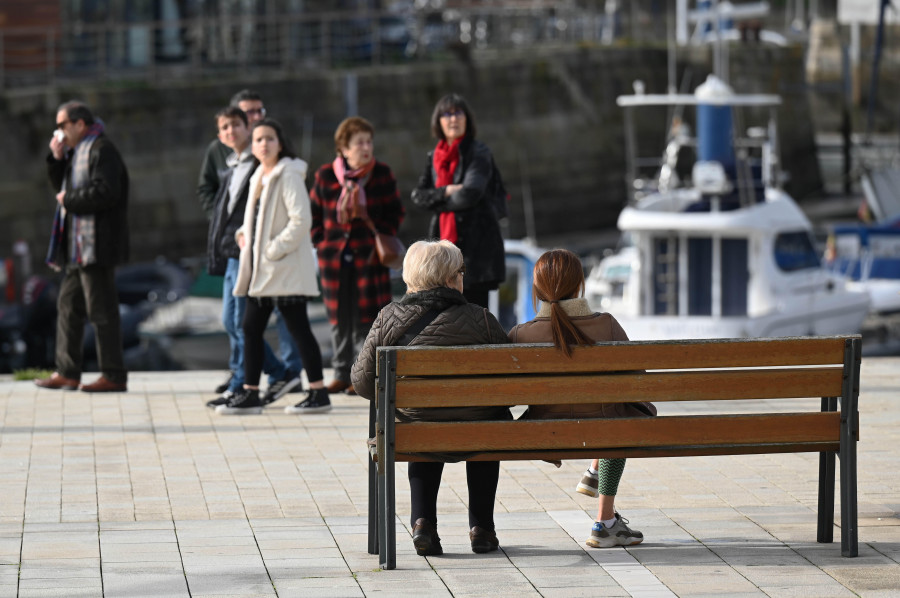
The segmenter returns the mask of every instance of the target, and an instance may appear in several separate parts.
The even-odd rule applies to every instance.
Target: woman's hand
[[[236,237],[236,241],[240,249],[244,248],[246,244],[246,238],[244,234],[242,233],[238,233]]]
[[[463,188],[463,184],[450,184],[445,187],[445,196],[448,197],[455,193]]]

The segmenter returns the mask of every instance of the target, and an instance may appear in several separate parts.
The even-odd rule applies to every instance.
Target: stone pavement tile
[[[534,587],[527,583],[496,583],[482,579],[481,582],[469,584],[456,584],[452,585],[448,583],[448,587],[452,594],[456,598],[482,598],[486,596],[514,596],[517,598],[540,598],[541,595]]]
[[[271,577],[292,578],[319,577],[339,577],[351,574],[344,560],[339,557],[322,559],[310,558],[299,559],[291,558],[281,558],[265,559],[266,567]]]
[[[341,580],[333,579],[318,579],[313,578],[309,579],[281,581],[277,580],[273,582],[279,598],[293,597],[306,598],[314,596],[318,598],[361,598],[366,595],[355,580],[351,578]]]
[[[250,575],[246,572],[242,574],[234,574],[221,571],[215,574],[193,575],[187,575],[188,587],[192,595],[219,595],[238,596],[255,595],[276,596],[271,582],[265,574]]]
[[[172,520],[167,521],[101,521],[99,525],[101,536],[105,532],[148,530],[173,530],[175,526]]]
[[[95,572],[95,577],[57,578],[25,578],[19,580],[19,585],[20,591],[28,591],[38,589],[47,589],[66,588],[76,586],[80,588],[90,588],[95,590],[98,595],[102,594],[101,579],[99,573]]]
[[[837,584],[828,586],[818,585],[767,585],[758,588],[772,598],[806,598],[812,596],[819,598],[850,598],[858,595],[841,586]]]
[[[20,587],[18,591],[17,598],[96,598],[101,595],[102,591],[100,588],[90,587],[84,587],[80,586],[75,586],[51,588],[42,587],[36,588],[26,588]]]
[[[8,536],[0,537],[0,565],[5,565],[18,564],[20,559],[21,545],[21,535],[16,536]]]
[[[595,561],[583,550],[575,545],[570,541],[567,547],[546,547],[528,548],[504,547],[504,551],[513,565],[520,569],[525,569],[549,567],[588,567],[595,566]]]
[[[24,566],[19,573],[20,580],[45,579],[67,579],[100,578],[100,572],[93,566],[87,566],[83,565],[73,566],[58,565],[53,567],[43,566]]]
[[[750,567],[764,567],[792,566],[805,569],[810,567],[809,561],[789,547],[775,545],[762,547],[734,546],[711,546],[711,552],[729,565],[738,569],[743,566]]]
[[[120,575],[105,573],[103,580],[103,598],[155,598],[163,596],[170,598],[182,597],[189,598],[190,596],[185,578],[183,574],[130,573],[126,575]]]
[[[730,597],[733,593],[754,593],[759,590],[756,586],[725,564],[717,566],[703,565],[692,566],[676,565],[657,565],[648,567],[649,571],[666,587],[678,596],[715,595],[717,591],[720,597],[725,591]]]
[[[900,597],[900,567],[896,564],[876,564],[860,566],[847,565],[843,566],[823,567],[826,573],[845,586],[852,588],[855,592],[863,594],[894,591]]]
[[[0,598],[17,598],[18,594],[18,587],[16,583],[10,584],[0,583]]]
[[[103,562],[116,563],[161,562],[178,562],[182,560],[177,542],[154,542],[139,544],[122,543],[112,544],[103,544],[102,556]]]
[[[132,544],[142,544],[173,543],[177,541],[174,529],[160,529],[156,530],[136,529],[128,530],[102,530],[100,534],[101,547],[105,545]]]
[[[93,533],[81,532],[48,532],[30,533],[26,532],[23,536],[21,557],[23,561],[28,560],[59,559],[79,559],[89,557],[99,556],[99,549],[96,529]]]

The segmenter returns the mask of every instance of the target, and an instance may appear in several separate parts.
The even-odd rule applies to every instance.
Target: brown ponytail
[[[583,269],[579,257],[570,251],[562,249],[556,249],[544,253],[537,261],[534,268],[533,299],[535,306],[538,300],[548,303],[550,307],[550,319],[553,344],[569,358],[572,352],[571,345],[584,346],[594,344],[571,320],[560,305],[559,301],[578,297],[583,294],[585,283]]]

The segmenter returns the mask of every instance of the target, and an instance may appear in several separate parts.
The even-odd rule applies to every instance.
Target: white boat
[[[858,332],[870,305],[869,294],[848,289],[845,277],[824,269],[812,239],[812,225],[790,196],[779,188],[775,111],[781,100],[777,95],[738,95],[712,75],[694,94],[638,94],[618,97],[617,103],[625,109],[629,176],[635,183],[634,201],[619,214],[618,226],[624,237],[620,251],[603,259],[588,275],[585,294],[594,309],[614,314],[632,339],[715,338],[826,335]],[[671,133],[662,157],[638,158],[635,142],[633,111],[648,109],[667,110]],[[696,115],[697,138],[692,137],[680,117]],[[688,173],[684,167],[685,152],[696,151],[697,159]],[[748,118],[768,114],[763,126],[745,126]],[[652,176],[643,176],[642,168],[652,167]]]

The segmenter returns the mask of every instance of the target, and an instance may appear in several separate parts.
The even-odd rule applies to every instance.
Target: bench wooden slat
[[[630,374],[568,375],[564,376],[502,376],[475,378],[398,378],[396,385],[396,403],[398,408],[423,407],[480,406],[530,404],[609,403],[636,401],[680,401],[726,399],[731,400],[839,396],[842,390],[843,374],[841,367],[764,370],[725,370],[682,372],[653,372]]]
[[[671,416],[654,418],[603,419],[602,435],[596,435],[597,420],[438,422],[396,423],[395,452],[434,452],[473,451],[587,449],[594,447],[661,447],[685,445],[685,439],[692,446],[821,442],[840,442],[840,413],[834,412],[750,415]]]
[[[626,447],[615,449],[541,450],[495,451],[482,452],[467,458],[466,461],[541,460],[591,459],[596,458],[612,459],[617,458],[648,458],[758,454],[810,452],[833,452],[839,450],[839,442],[785,443],[758,445],[700,446],[656,447]],[[396,461],[413,462],[435,461],[423,454],[396,453]]]
[[[843,364],[846,337],[814,338],[726,339],[650,342],[606,343],[599,347],[575,348],[570,359],[547,344],[536,344],[445,347],[408,347],[397,353],[397,375],[413,376],[471,375],[532,373],[558,373],[588,371],[613,371],[647,369],[717,368]],[[447,351],[452,351],[454,358],[447,359]]]

